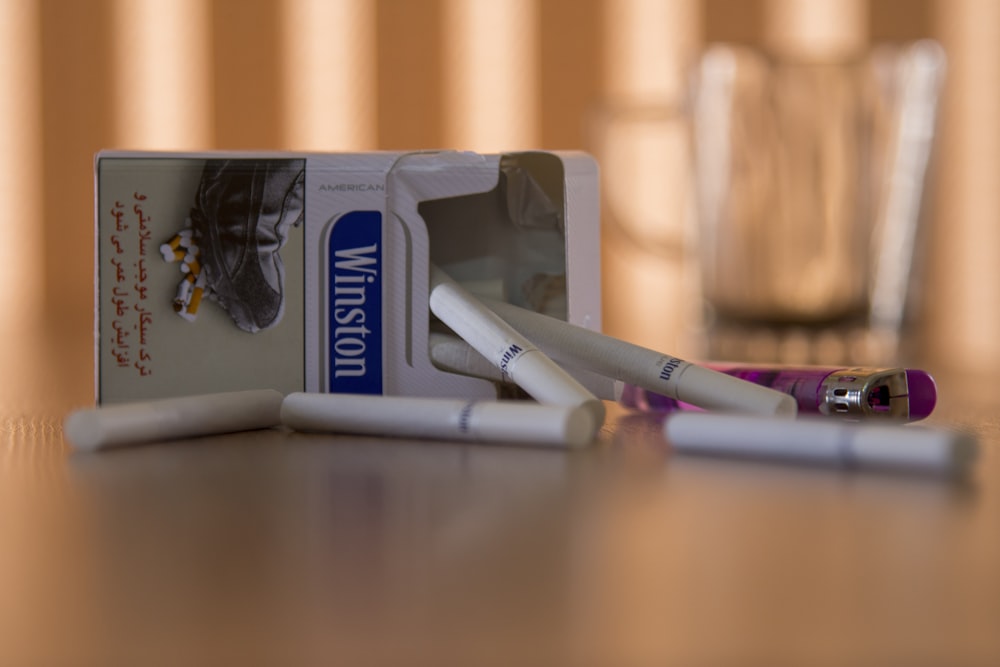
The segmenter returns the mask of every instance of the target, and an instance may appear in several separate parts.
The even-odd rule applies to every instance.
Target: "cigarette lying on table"
[[[588,370],[650,390],[701,408],[755,414],[792,417],[797,413],[797,404],[793,397],[656,351],[606,336],[597,332],[503,302],[488,300],[485,305],[559,363]]]
[[[339,394],[292,393],[287,396],[281,408],[282,423],[296,430],[311,432],[344,433],[420,438],[542,445],[581,446],[593,440],[597,433],[592,416],[584,406],[553,406],[524,401],[473,401],[453,399]]]
[[[781,420],[750,416],[691,412],[674,414],[665,421],[664,433],[673,448],[681,452],[751,458],[786,460],[849,467],[875,467],[958,475],[965,471],[974,459],[977,449],[976,441],[971,435],[954,431],[909,425],[865,424],[827,420],[817,416],[795,420]]]
[[[548,406],[526,401],[472,401],[456,399],[397,397],[367,395],[294,393],[286,397],[273,389],[192,396],[106,406],[74,412],[63,422],[66,440],[77,450],[88,451],[272,427],[283,424],[300,431],[381,435],[386,436],[565,446],[581,446],[593,440],[599,427],[585,406]]]
[[[445,324],[531,396],[543,404],[567,406],[583,406],[592,414],[595,424],[595,431],[603,424],[605,413],[604,403],[585,388],[531,342],[456,283],[439,268],[432,266],[429,301],[431,311]]]
[[[266,428],[280,424],[280,411],[283,395],[275,390],[250,390],[173,398],[105,406],[77,411],[69,415],[64,422],[64,434],[74,449],[88,451],[128,445]]]

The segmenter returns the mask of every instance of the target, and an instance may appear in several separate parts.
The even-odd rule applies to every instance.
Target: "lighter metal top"
[[[832,372],[822,382],[819,389],[819,411],[823,414],[846,417],[859,417],[875,415],[903,419],[910,419],[907,373],[905,369],[850,368]]]

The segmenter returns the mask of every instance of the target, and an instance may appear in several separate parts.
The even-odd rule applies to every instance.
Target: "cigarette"
[[[504,383],[509,380],[498,367],[491,363],[466,342],[457,336],[447,334],[432,332],[429,337],[429,354],[432,364],[440,370],[482,379],[498,383]]]
[[[440,370],[483,379],[497,383],[506,383],[508,380],[499,369],[488,361],[465,341],[456,336],[432,332],[429,338],[430,348],[430,358],[433,365]],[[563,367],[565,371],[599,399],[611,401],[619,400],[624,390],[624,383],[592,372],[581,369]]]
[[[753,416],[691,412],[676,414],[667,418],[664,427],[665,435],[674,449],[681,452],[752,458],[798,461],[807,463],[848,467],[870,467],[950,474],[961,474],[975,458],[977,443],[971,435],[950,430],[929,428],[911,425],[861,424],[814,418],[782,420]]]
[[[64,434],[75,450],[94,451],[114,447],[273,427],[280,424],[280,411],[283,394],[274,390],[250,390],[173,398],[105,406],[77,411],[69,415],[64,422]]]
[[[195,281],[195,277],[188,273],[178,284],[177,290],[174,297],[173,304],[175,312],[179,312],[185,308],[190,298],[192,287]]]
[[[171,244],[165,243],[158,247],[165,262],[171,262],[180,261],[186,254],[184,250],[178,248],[174,248]]]
[[[584,406],[553,406],[524,401],[470,401],[458,399],[340,394],[290,393],[281,405],[281,419],[284,425],[296,430],[309,432],[342,433],[417,438],[578,447],[591,442],[595,436],[592,414]]]
[[[180,267],[182,272],[197,275],[201,273],[201,266],[196,256],[192,255],[189,253],[182,258],[183,262]]]
[[[487,306],[561,364],[584,369],[670,397],[705,409],[764,415],[794,417],[797,411],[797,404],[792,396],[727,375],[660,352],[622,341],[558,319],[498,301],[485,301]]]
[[[178,260],[184,256],[185,250],[191,247],[192,237],[192,229],[183,229],[167,242],[160,245],[159,249],[165,260],[169,262]]]
[[[182,305],[181,309],[177,311],[179,315],[188,321],[193,322],[197,317],[197,313],[204,294],[204,288],[197,285],[191,290],[187,304]]]
[[[182,308],[177,312],[185,319],[192,322],[196,319],[198,310],[205,293],[205,285],[206,281],[203,274],[198,274],[188,295],[186,303],[182,304]],[[186,274],[190,276],[195,274]]]
[[[593,415],[595,432],[603,425],[605,414],[604,403],[543,353],[524,336],[509,325],[456,283],[436,266],[431,266],[430,310],[444,323],[514,382],[541,403],[551,405],[574,406],[582,405]]]

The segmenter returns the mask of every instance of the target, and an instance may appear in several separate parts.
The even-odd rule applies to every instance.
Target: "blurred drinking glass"
[[[922,41],[895,47],[877,47],[862,58],[838,62],[781,59],[747,48],[717,44],[707,49],[697,65],[691,109],[698,238],[692,247],[705,308],[704,357],[709,359],[806,363],[894,364],[906,354],[907,329],[916,314],[922,204],[945,65],[943,50],[934,42]]]

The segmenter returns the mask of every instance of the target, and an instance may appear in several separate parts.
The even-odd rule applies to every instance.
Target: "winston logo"
[[[329,391],[337,393],[382,394],[382,330],[381,239],[381,216],[379,212],[359,211],[347,214],[336,221],[329,237],[328,254],[328,273]]]
[[[509,365],[525,351],[518,344],[511,344],[504,352],[500,360],[499,367],[501,371],[504,375],[509,377]]]
[[[670,357],[662,367],[659,374],[659,378],[665,382],[669,381],[676,370],[683,362],[679,359]]]

